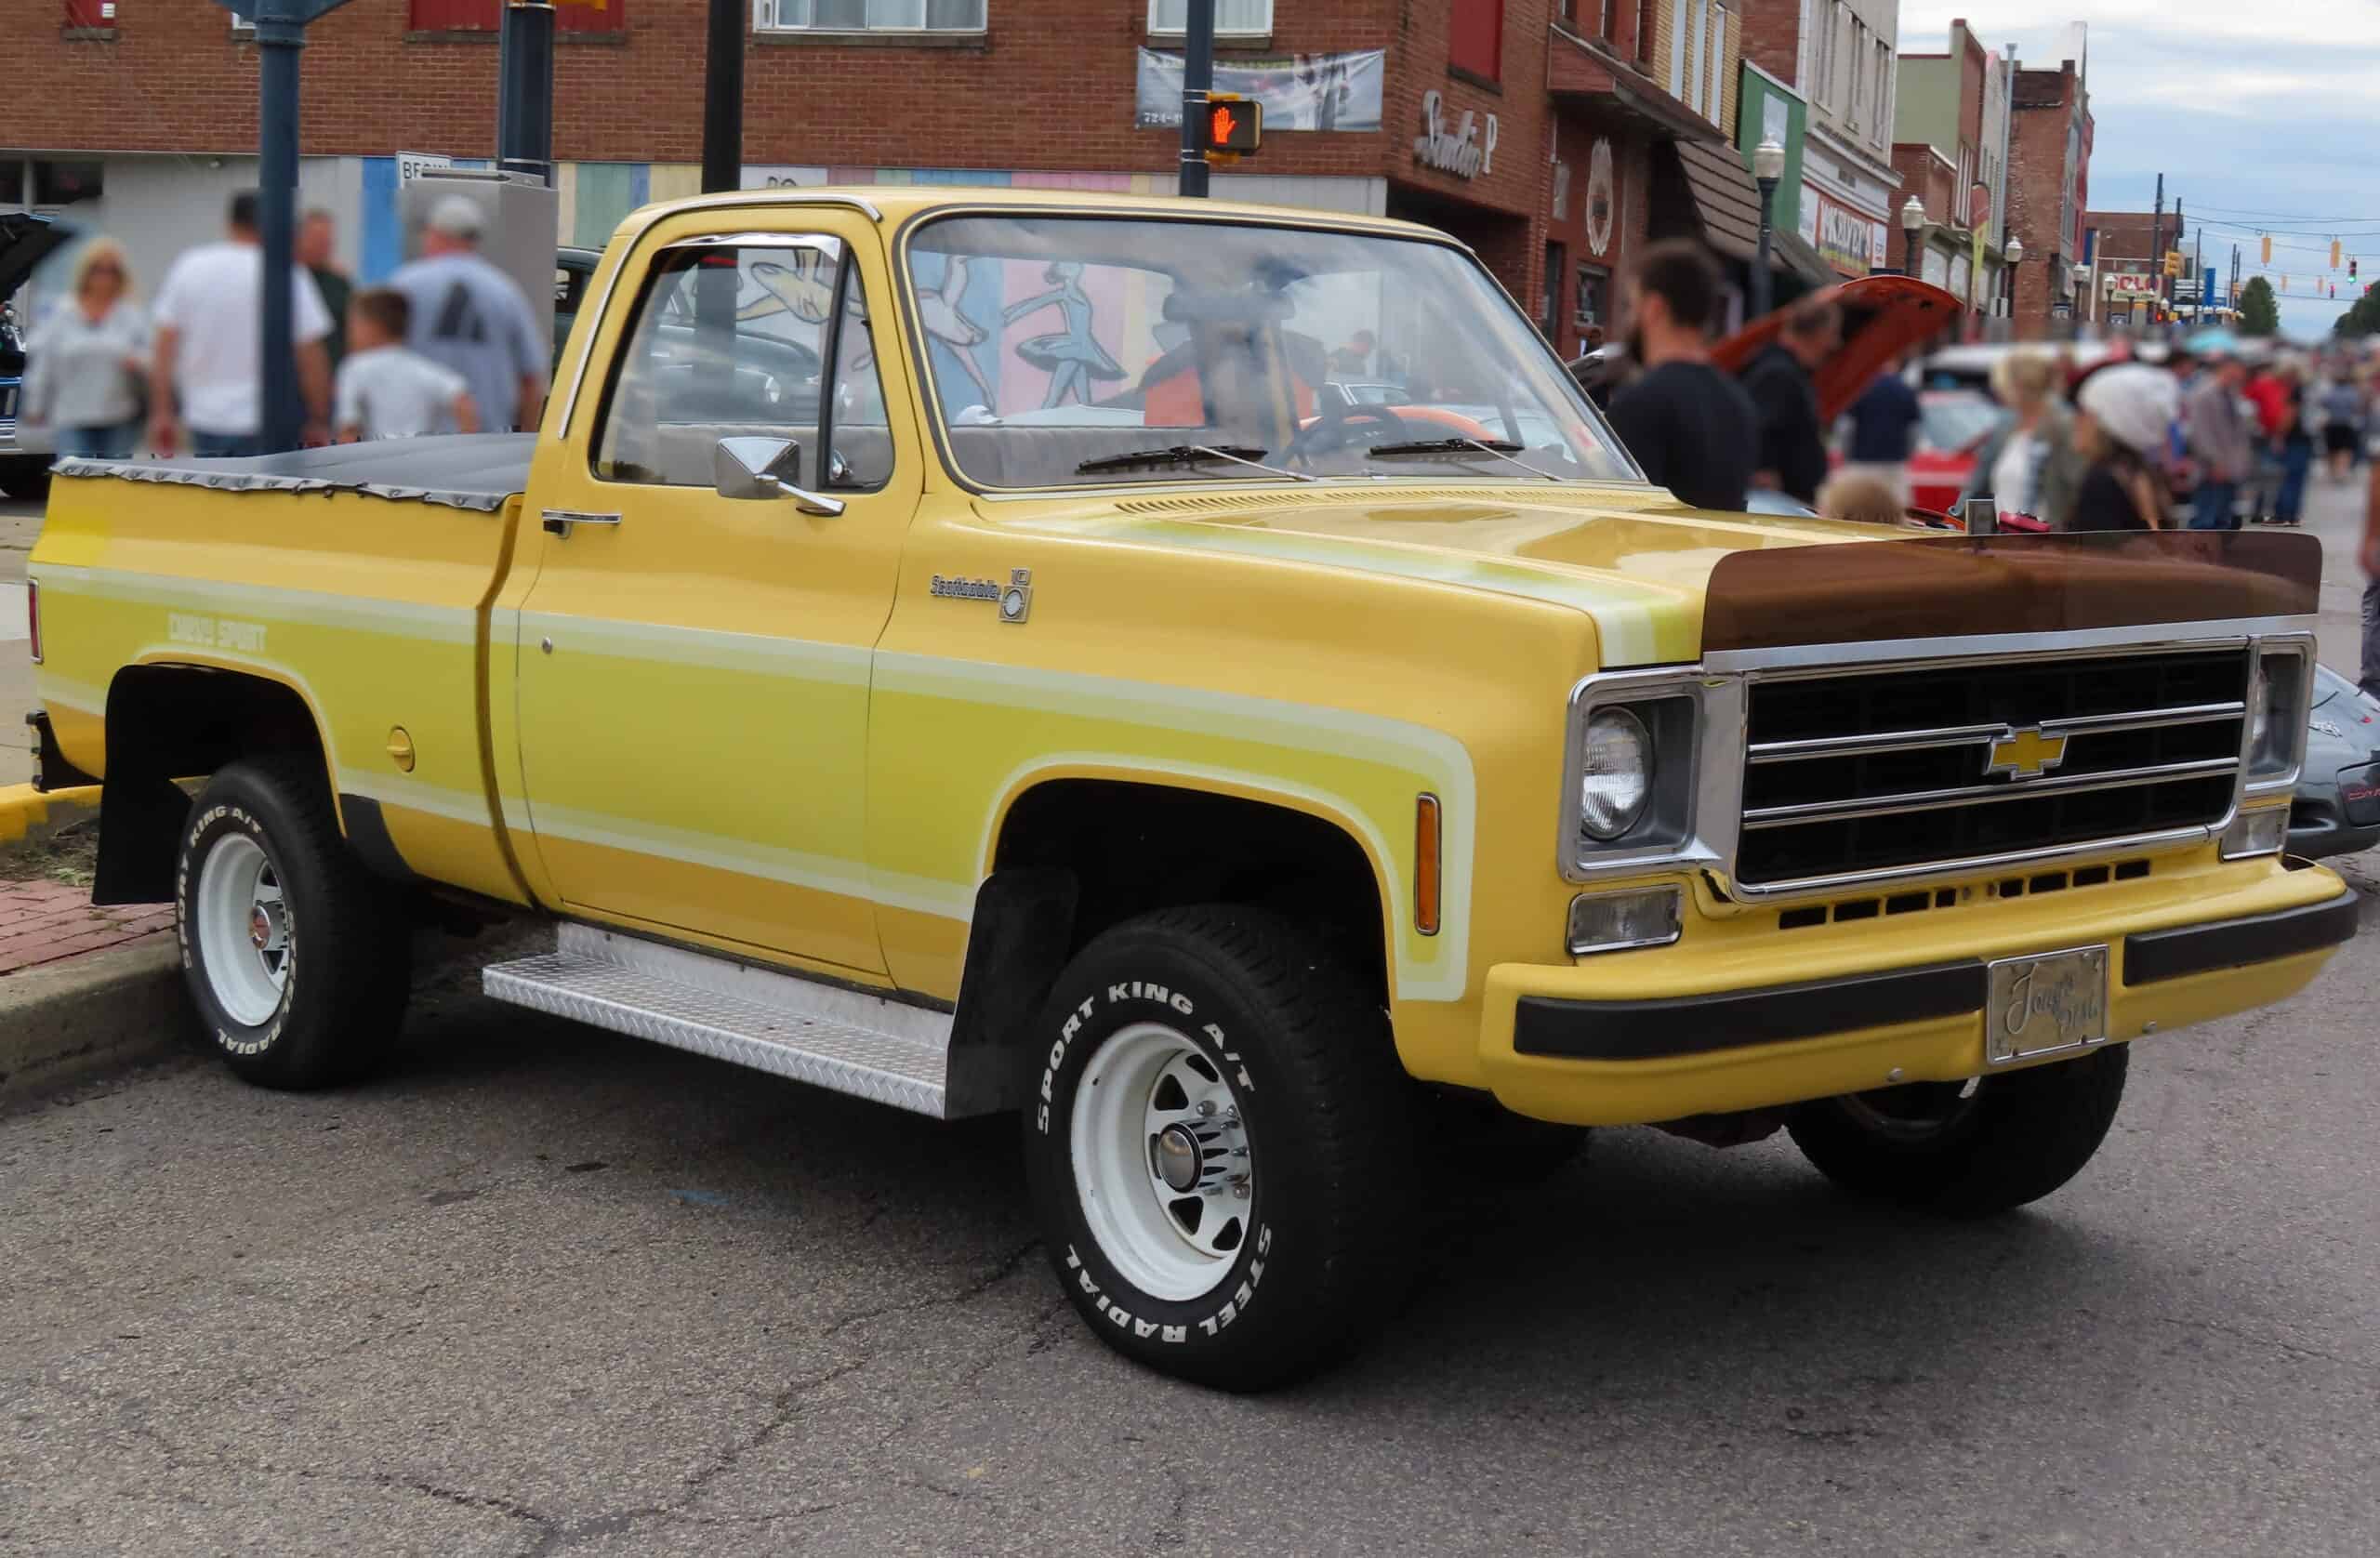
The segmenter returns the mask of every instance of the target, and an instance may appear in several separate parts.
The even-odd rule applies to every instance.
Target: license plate
[[[2077,1049],[2103,1041],[2107,1037],[2108,948],[2103,944],[2047,954],[2001,959],[1989,964],[1989,1004],[1986,1015],[1987,1061],[2003,1063]]]

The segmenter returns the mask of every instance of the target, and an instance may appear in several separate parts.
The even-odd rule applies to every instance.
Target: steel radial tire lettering
[[[1260,911],[1222,906],[1165,910],[1115,926],[1090,943],[1060,978],[1026,1048],[1033,1075],[1024,1123],[1028,1178],[1054,1274],[1091,1330],[1118,1353],[1169,1374],[1229,1390],[1264,1390],[1322,1368],[1349,1350],[1400,1301],[1409,1271],[1391,1246],[1415,1152],[1414,1092],[1397,1064],[1380,999],[1315,949],[1290,922]],[[1189,1223],[1173,1206],[1195,1199],[1207,1209]],[[1152,1150],[1176,1124],[1198,1142],[1175,1138]],[[1125,1088],[1120,1102],[1091,1091]]]

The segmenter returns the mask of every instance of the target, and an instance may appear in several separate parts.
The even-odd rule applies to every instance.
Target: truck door
[[[586,916],[871,974],[883,970],[863,856],[865,755],[871,654],[890,612],[902,542],[921,489],[921,453],[897,348],[879,359],[875,345],[892,337],[881,249],[856,215],[803,211],[800,232],[700,231],[721,214],[693,214],[657,230],[627,261],[566,427],[541,448],[522,529],[537,571],[520,611],[515,655],[522,781],[538,856],[555,896]],[[811,513],[793,497],[732,500],[714,491],[716,444],[727,437],[789,440],[788,483],[842,505],[839,515]]]

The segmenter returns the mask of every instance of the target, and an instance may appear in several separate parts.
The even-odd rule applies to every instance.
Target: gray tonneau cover
[[[352,492],[396,501],[423,502],[489,512],[499,510],[509,497],[523,491],[537,434],[519,433],[448,435],[361,442],[245,458],[108,461],[80,458],[60,459],[54,470],[67,477],[103,477],[200,486],[225,491]]]

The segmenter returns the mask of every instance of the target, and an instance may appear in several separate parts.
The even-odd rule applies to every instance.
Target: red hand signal
[[[1224,106],[1213,108],[1210,124],[1210,144],[1216,146],[1229,146],[1236,125],[1231,109]]]

